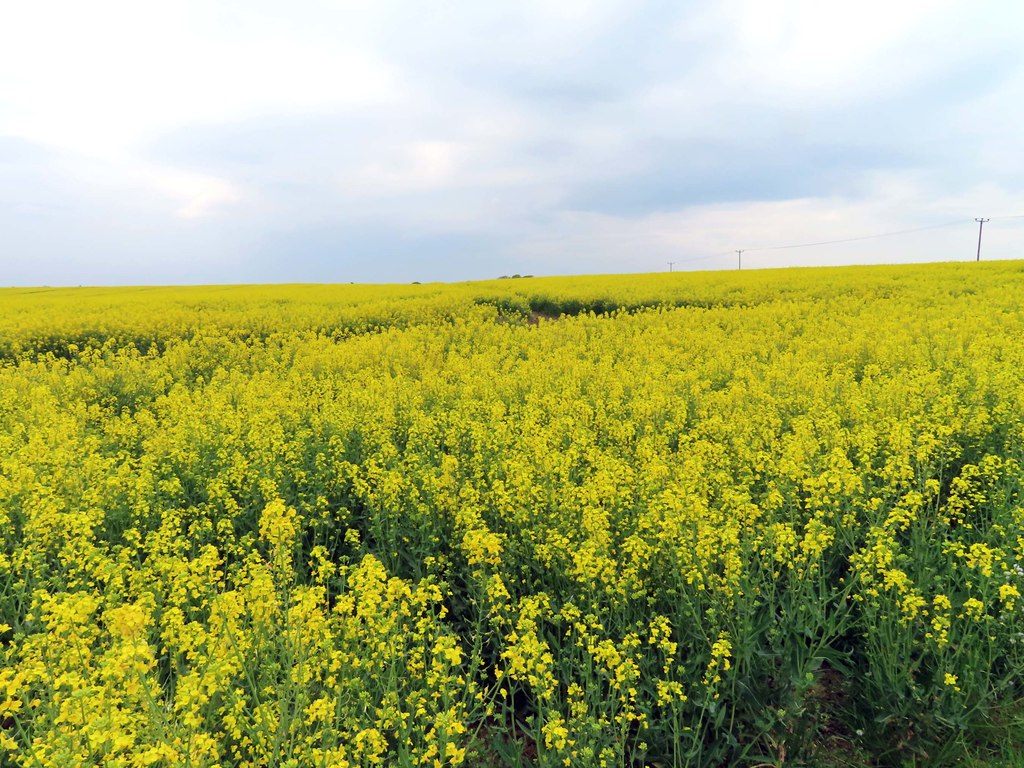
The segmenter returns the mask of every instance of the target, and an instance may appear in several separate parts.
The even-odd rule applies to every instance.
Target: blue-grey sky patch
[[[720,3],[547,2],[416,4],[401,0],[347,3],[196,0],[160,5],[104,0],[86,6],[66,0],[42,0],[12,7],[0,29],[0,284],[27,284],[458,280],[518,273],[625,272],[680,268],[729,268],[734,248],[853,237],[962,219],[963,227],[888,240],[751,255],[750,266],[940,260],[973,257],[974,215],[992,216],[990,255],[996,259],[1024,256],[1024,228],[1001,216],[1023,213],[1024,54],[1018,45],[1024,6],[1000,1],[981,14],[967,0],[865,0],[859,4],[725,0]]]
[[[297,282],[360,282],[365,270],[375,270],[379,281],[403,283],[434,280],[458,281],[462,278],[464,265],[471,264],[488,274],[502,268],[500,254],[505,243],[492,235],[456,234],[418,234],[406,233],[371,224],[352,224],[310,228],[289,232],[269,233],[253,256],[253,265],[259,281],[269,281],[284,268],[293,270]],[[436,254],[446,254],[439,263]]]
[[[853,195],[858,175],[880,169],[892,169],[907,165],[907,159],[884,150],[854,146],[810,144],[779,133],[760,143],[735,143],[727,140],[651,141],[637,146],[636,158],[643,165],[634,172],[622,172],[594,184],[581,186],[566,202],[568,208],[627,216],[676,210],[705,204],[756,201],[776,201],[813,196],[817,194]]]

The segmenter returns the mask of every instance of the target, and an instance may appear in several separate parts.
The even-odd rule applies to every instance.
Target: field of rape
[[[16,766],[323,766],[588,766],[945,765],[1005,743],[1020,728],[1024,667],[1024,262],[511,280],[452,285],[0,290],[0,764]]]

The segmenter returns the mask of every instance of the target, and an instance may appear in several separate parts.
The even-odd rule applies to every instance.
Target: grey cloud
[[[24,165],[30,163],[37,163],[46,160],[50,153],[44,148],[37,144],[18,137],[0,136],[0,166]]]
[[[681,43],[665,31],[686,26],[686,11],[667,3],[650,8],[622,7],[584,35],[570,56],[560,56],[557,45],[573,39],[571,28],[546,38],[513,12],[465,7],[440,19],[413,11],[382,38],[395,60],[407,62],[409,78],[431,96],[425,103],[324,115],[254,120],[230,125],[192,127],[163,138],[153,146],[153,158],[225,177],[291,209],[301,207],[307,215],[393,217],[400,224],[407,205],[439,203],[459,196],[501,195],[512,218],[533,213],[531,183],[555,209],[587,210],[631,216],[702,203],[851,193],[866,173],[915,167],[950,151],[952,139],[940,120],[952,101],[968,98],[979,70],[990,66],[1004,72],[1012,68],[1005,52],[959,55],[901,93],[887,99],[869,97],[841,106],[776,107],[692,75],[713,41]],[[362,201],[338,201],[336,184],[369,163],[394,168],[404,146],[415,140],[463,141],[474,148],[471,165],[444,190],[415,190]],[[524,136],[491,138],[472,134],[472,120],[496,103],[514,104],[529,131]],[[654,84],[679,81],[683,96],[678,103],[662,104],[639,98]],[[488,175],[534,180],[494,182],[482,191],[477,180]],[[588,134],[603,138],[588,144]]]
[[[399,282],[496,278],[505,271],[514,271],[503,256],[506,238],[492,234],[443,233],[431,234],[403,232],[379,224],[338,222],[288,231],[274,231],[264,235],[249,264],[257,279],[279,280],[282,273],[297,281],[320,282],[366,281]]]
[[[642,154],[645,158],[642,169],[575,189],[564,203],[567,208],[628,216],[643,215],[710,203],[749,201],[773,201],[809,196],[817,193],[834,194],[849,193],[860,174],[882,167],[894,168],[899,161],[885,153],[852,147],[834,147],[784,141],[776,138],[769,147],[722,141],[652,142]]]
[[[781,201],[797,198],[862,200],[876,194],[874,174],[928,174],[937,197],[992,180],[1019,194],[1024,186],[1017,169],[1023,56],[1004,39],[989,46],[982,35],[959,48],[933,47],[931,67],[893,92],[882,87],[895,72],[873,71],[855,94],[832,93],[822,104],[793,85],[782,95],[756,80],[727,78],[729,58],[737,49],[728,26],[705,7],[678,3],[612,4],[579,21],[539,20],[521,6],[468,3],[427,6],[382,2],[357,21],[331,6],[319,9],[323,23],[312,33],[343,46],[361,42],[394,69],[405,93],[395,101],[322,113],[280,113],[229,122],[178,126],[147,146],[145,161],[222,178],[241,191],[240,199],[205,220],[184,223],[146,209],[143,201],[100,199],[76,181],[77,170],[70,161],[21,140],[0,138],[0,219],[7,247],[54,265],[74,248],[110,255],[100,274],[176,279],[303,280],[457,279],[528,270],[508,261],[522,242],[557,234],[563,214],[594,214],[637,222],[653,214],[678,212],[714,203]],[[458,150],[451,172],[432,183],[402,183],[416,142],[448,142]],[[368,168],[393,181],[367,188]],[[258,0],[265,13],[280,13],[280,4]],[[190,260],[175,259],[175,250],[206,255]],[[146,258],[158,266],[149,273],[135,266]],[[29,256],[19,269],[33,273]],[[573,270],[570,253],[561,270]]]
[[[221,124],[190,126],[159,138],[149,147],[149,155],[152,159],[192,169],[238,176],[253,173],[260,176],[276,169],[293,169],[298,176],[309,169],[324,169],[340,163],[352,163],[367,155],[367,141],[381,139],[378,131],[386,119],[370,115],[347,116],[327,115],[314,115],[302,117],[274,117]]]

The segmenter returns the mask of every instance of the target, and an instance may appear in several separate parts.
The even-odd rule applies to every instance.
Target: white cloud
[[[41,0],[6,4],[0,26],[0,139],[17,136],[40,153],[6,162],[0,145],[0,214],[17,217],[18,248],[30,253],[44,242],[41,211],[91,220],[82,253],[148,253],[151,241],[185,242],[211,270],[232,254],[231,274],[243,280],[244,250],[287,231],[297,244],[308,230],[311,249],[349,248],[358,231],[426,241],[470,236],[496,244],[494,258],[536,260],[534,266],[499,271],[615,271],[656,268],[669,257],[694,258],[731,249],[900,229],[951,215],[994,215],[1021,207],[1019,132],[1024,81],[1016,38],[1024,8],[1008,2],[982,13],[965,0],[831,2],[726,0],[695,11],[615,2],[448,3],[430,7],[394,0],[335,3],[327,0],[183,0],[179,2]],[[882,241],[826,252],[778,251],[779,259],[914,260],[952,246],[940,234],[915,241]],[[480,254],[443,251],[445,277],[472,274]],[[992,249],[1017,247],[1008,227],[992,228]],[[295,254],[277,264],[282,280],[290,276]]]
[[[44,1],[7,4],[0,32],[0,136],[18,137],[49,149],[66,164],[63,172],[89,187],[123,190],[130,206],[140,195],[168,199],[167,210],[183,220],[205,216],[242,196],[236,184],[212,175],[155,164],[144,155],[152,139],[181,125],[222,121],[267,113],[363,107],[393,100],[401,90],[393,73],[370,53],[352,47],[313,46],[298,36],[282,35],[274,20],[242,8],[228,14],[217,4],[198,2],[163,3],[104,0],[94,3]],[[86,158],[101,174],[82,178]]]
[[[219,178],[167,168],[153,168],[146,173],[144,177],[149,185],[163,192],[178,204],[175,214],[182,219],[195,219],[210,216],[222,206],[238,201],[240,197],[239,191],[231,183]]]
[[[746,78],[755,80],[771,94],[783,90],[806,94],[815,98],[849,99],[851,89],[869,89],[874,94],[895,88],[927,66],[923,59],[907,68],[908,45],[916,28],[927,26],[951,5],[940,0],[862,0],[856,3],[822,2],[802,0],[781,4],[744,0],[722,6],[726,22],[736,31],[736,69]]]
[[[198,1],[167,3],[102,0],[92,3],[45,0],[29,3],[9,3],[5,8],[0,40],[0,133],[93,157],[116,158],[134,157],[157,135],[181,125],[229,120],[268,113],[363,107],[394,99],[402,90],[393,71],[370,52],[352,44],[314,45],[254,10]]]
[[[453,181],[467,154],[467,148],[457,142],[432,140],[414,140],[403,147],[392,163],[370,162],[355,179],[357,191],[364,194],[382,194],[411,191],[442,187]],[[347,178],[343,180],[346,187],[354,180]]]
[[[985,232],[983,255],[985,259],[1019,258],[1024,251],[1024,219],[1005,218],[1020,210],[1020,196],[994,185],[982,184],[955,195],[936,196],[928,187],[928,180],[883,174],[871,180],[872,194],[857,200],[827,197],[761,202],[702,205],[676,212],[655,213],[637,218],[584,212],[563,213],[544,233],[533,233],[508,252],[511,259],[525,269],[546,273],[661,271],[673,260],[675,270],[735,268],[737,262],[736,249],[744,249],[744,268],[969,260],[975,257],[977,226],[973,221],[974,213],[993,217]],[[917,228],[922,230],[901,235],[790,249],[772,250],[778,246],[856,238]],[[951,226],[924,229],[949,222]],[[566,267],[552,271],[553,263]]]

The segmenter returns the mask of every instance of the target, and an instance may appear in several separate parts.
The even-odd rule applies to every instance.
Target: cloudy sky
[[[0,1],[0,285],[458,280],[521,274],[627,272],[734,267],[739,247],[746,267],[973,259],[979,216],[988,216],[982,259],[1024,257],[1024,202],[1024,4],[1015,2],[726,0],[711,2],[334,2],[307,0]],[[756,250],[773,246],[849,238],[927,227],[904,235],[805,248]]]

